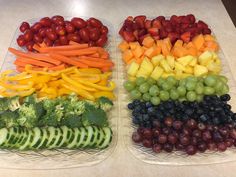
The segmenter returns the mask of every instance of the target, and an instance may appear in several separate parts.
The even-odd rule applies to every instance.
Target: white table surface
[[[231,69],[236,68],[236,30],[221,1],[219,0],[164,0],[160,1],[156,0],[104,0],[36,0],[0,0],[0,62],[2,62],[17,26],[23,21],[32,18],[51,16],[58,14],[65,16],[91,16],[103,18],[112,22],[115,27],[129,15],[134,15],[145,14],[148,16],[156,16],[160,15],[169,16],[173,14],[179,15],[193,13],[196,17],[205,21],[213,28],[219,42],[227,60],[230,62]],[[117,147],[114,153],[106,160],[94,166],[88,167],[83,167],[71,169],[55,170],[43,171],[45,170],[20,170],[0,169],[0,177],[76,177],[150,177],[172,177],[187,177],[191,176],[198,177],[231,177],[236,176],[236,161],[228,163],[212,165],[192,166],[170,166],[150,165],[136,159],[125,147],[121,138],[119,138]],[[122,127],[119,127],[120,132],[119,136],[122,137]],[[234,70],[234,77],[236,77],[236,73]],[[3,163],[0,158],[0,163]]]

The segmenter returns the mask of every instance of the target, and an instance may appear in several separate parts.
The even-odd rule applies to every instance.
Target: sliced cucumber
[[[42,137],[41,137],[38,145],[34,147],[36,148],[34,149],[40,149],[45,148],[48,140],[49,134],[47,129],[45,128],[43,128],[41,129],[43,133]]]
[[[0,131],[0,146],[1,146],[5,143],[9,136],[8,129],[6,128],[1,128]]]
[[[40,144],[41,140],[40,138],[43,136],[43,133],[40,128],[36,127],[32,129],[34,136],[34,137],[32,141],[29,146],[30,149],[32,149],[36,147]]]
[[[73,128],[74,136],[73,140],[72,141],[72,142],[67,145],[67,148],[72,149],[76,147],[78,140],[79,137],[80,139],[80,130],[77,128]]]
[[[104,132],[102,128],[98,128],[99,130],[98,131],[98,135],[97,140],[95,144],[96,149],[101,143],[102,145],[102,141],[103,142],[105,138],[104,139],[105,136]]]
[[[109,146],[109,145],[112,140],[112,132],[111,128],[107,127],[102,128],[103,130],[105,135],[103,143],[98,146],[98,148],[103,149]]]
[[[34,135],[32,131],[33,130],[28,130],[28,135],[27,139],[24,144],[22,144],[19,148],[19,150],[23,150],[27,149],[30,145],[32,141],[34,136],[32,135]]]
[[[85,126],[86,132],[87,132],[86,137],[83,143],[82,148],[88,147],[89,143],[90,144],[93,134],[94,134],[93,129],[91,126],[87,126],[86,128]]]
[[[56,138],[54,142],[54,143],[49,146],[49,149],[55,149],[57,147],[59,143],[58,143],[62,136],[62,132],[60,128],[56,128],[56,132],[55,137]]]
[[[92,129],[93,127],[93,135],[90,141],[89,146],[90,147],[94,147],[97,141],[98,137],[99,131],[97,127],[93,126]]]
[[[77,142],[76,147],[77,148],[81,148],[83,144],[84,140],[86,136],[86,132],[87,133],[84,127],[81,127],[79,128],[80,132],[80,136]]]
[[[68,136],[68,135],[70,132],[68,128],[69,127],[64,126],[60,127],[60,128],[62,132],[62,139],[58,141],[60,141],[60,143],[58,145],[59,148],[63,147],[67,140]]]
[[[51,127],[47,127],[47,129],[49,133],[48,141],[46,145],[47,149],[48,148],[52,145],[53,145],[56,140],[57,130],[56,128],[49,126]]]

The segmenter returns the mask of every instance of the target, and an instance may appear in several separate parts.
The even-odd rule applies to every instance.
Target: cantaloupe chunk
[[[206,41],[204,44],[205,48],[207,48],[211,51],[217,51],[219,48],[218,44],[214,41]],[[204,48],[204,50],[205,50],[205,49]]]
[[[202,47],[205,41],[204,38],[202,34],[195,36],[192,41],[192,42],[195,46],[197,49],[198,50]]]
[[[183,47],[176,47],[172,50],[172,54],[177,58],[182,57],[186,55],[187,55],[187,49],[186,49]]]
[[[136,59],[137,58],[138,58],[142,56],[144,52],[144,50],[141,46],[137,46],[135,49],[134,51],[133,49],[133,53]]]
[[[188,55],[197,56],[197,49],[194,47],[190,48],[188,48],[187,51]]]
[[[174,45],[174,47],[182,47],[183,45],[183,41],[181,40],[177,40]]]
[[[129,46],[128,42],[124,41],[122,41],[118,46],[119,49],[123,52],[127,49],[129,49]]]
[[[170,51],[172,47],[172,46],[171,42],[169,38],[165,38],[164,40],[163,38],[163,43],[165,43],[167,47],[168,51]]]
[[[194,44],[192,42],[188,42],[188,44],[187,42],[185,48],[189,49],[190,48],[195,48]]]
[[[207,34],[208,35],[204,35],[204,40],[207,41],[215,41],[215,37],[211,35]]]
[[[129,46],[131,50],[135,50],[136,48],[137,47],[141,45],[137,42],[129,42]]]
[[[161,47],[157,46],[154,46],[154,56],[161,54]]]
[[[156,42],[156,46],[161,48],[163,43],[163,40],[157,40]]]
[[[161,50],[162,50],[162,54],[165,56],[169,55],[170,53],[170,51],[166,43],[162,43]]]
[[[146,36],[148,37],[145,37],[142,43],[143,45],[144,46],[148,48],[152,47],[155,41],[154,40],[151,36]]]
[[[148,57],[148,58],[152,58],[155,54],[156,56],[155,51],[155,47],[154,46],[149,48],[144,52],[144,55]]]
[[[134,55],[133,54],[131,50],[128,49],[124,51],[122,55],[122,58],[125,63],[129,63],[127,62],[132,59]]]

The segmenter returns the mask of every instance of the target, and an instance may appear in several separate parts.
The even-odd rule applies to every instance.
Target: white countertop
[[[231,68],[236,68],[236,30],[221,1],[219,0],[171,0],[164,0],[160,1],[156,0],[121,0],[117,1],[113,0],[41,0],[30,0],[0,0],[0,62],[2,62],[9,46],[17,26],[23,21],[28,19],[54,15],[58,14],[64,16],[91,16],[106,19],[112,22],[115,28],[129,15],[135,15],[144,14],[148,16],[156,16],[160,15],[169,16],[173,14],[179,15],[193,13],[196,17],[205,21],[211,26],[221,46],[226,58],[230,63]],[[171,166],[149,165],[137,159],[127,150],[122,141],[122,127],[119,127],[120,131],[118,143],[116,150],[111,156],[104,161],[96,165],[89,167],[83,167],[71,169],[55,170],[43,171],[45,170],[18,170],[0,169],[0,177],[54,177],[52,176],[61,177],[91,177],[145,177],[152,176],[169,177],[173,176],[186,177],[190,176],[199,177],[205,176],[210,177],[229,177],[236,176],[235,170],[236,162],[213,165],[191,166]],[[236,78],[236,71],[233,76]]]

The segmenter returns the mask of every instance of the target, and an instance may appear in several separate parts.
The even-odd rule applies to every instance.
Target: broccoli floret
[[[33,104],[34,104],[38,102],[38,100],[36,94],[31,94],[33,95],[30,95],[24,98],[23,103],[28,104],[26,105]]]
[[[9,111],[5,111],[0,114],[0,126],[2,127],[6,127],[8,128],[13,126],[17,126],[19,125],[17,121],[18,116],[19,116],[17,111],[11,111],[7,110]]]
[[[5,111],[9,109],[9,105],[8,107],[9,103],[8,105],[9,102],[8,99],[9,98],[3,97],[1,98],[0,99],[0,112],[1,112]]]
[[[81,116],[74,115],[70,115],[72,116],[66,118],[62,120],[62,125],[63,125],[67,126],[71,128],[78,127],[82,126],[82,121],[80,120],[82,120]]]
[[[20,103],[19,96],[15,96],[8,99],[8,104],[9,110],[14,111],[20,108],[21,104]]]
[[[106,97],[100,97],[97,101],[99,105],[99,107],[105,111],[107,111],[111,110],[113,106],[113,102]]]
[[[90,105],[96,108],[99,108],[99,103],[97,102],[92,101],[88,100],[86,100],[86,104],[89,105]]]

